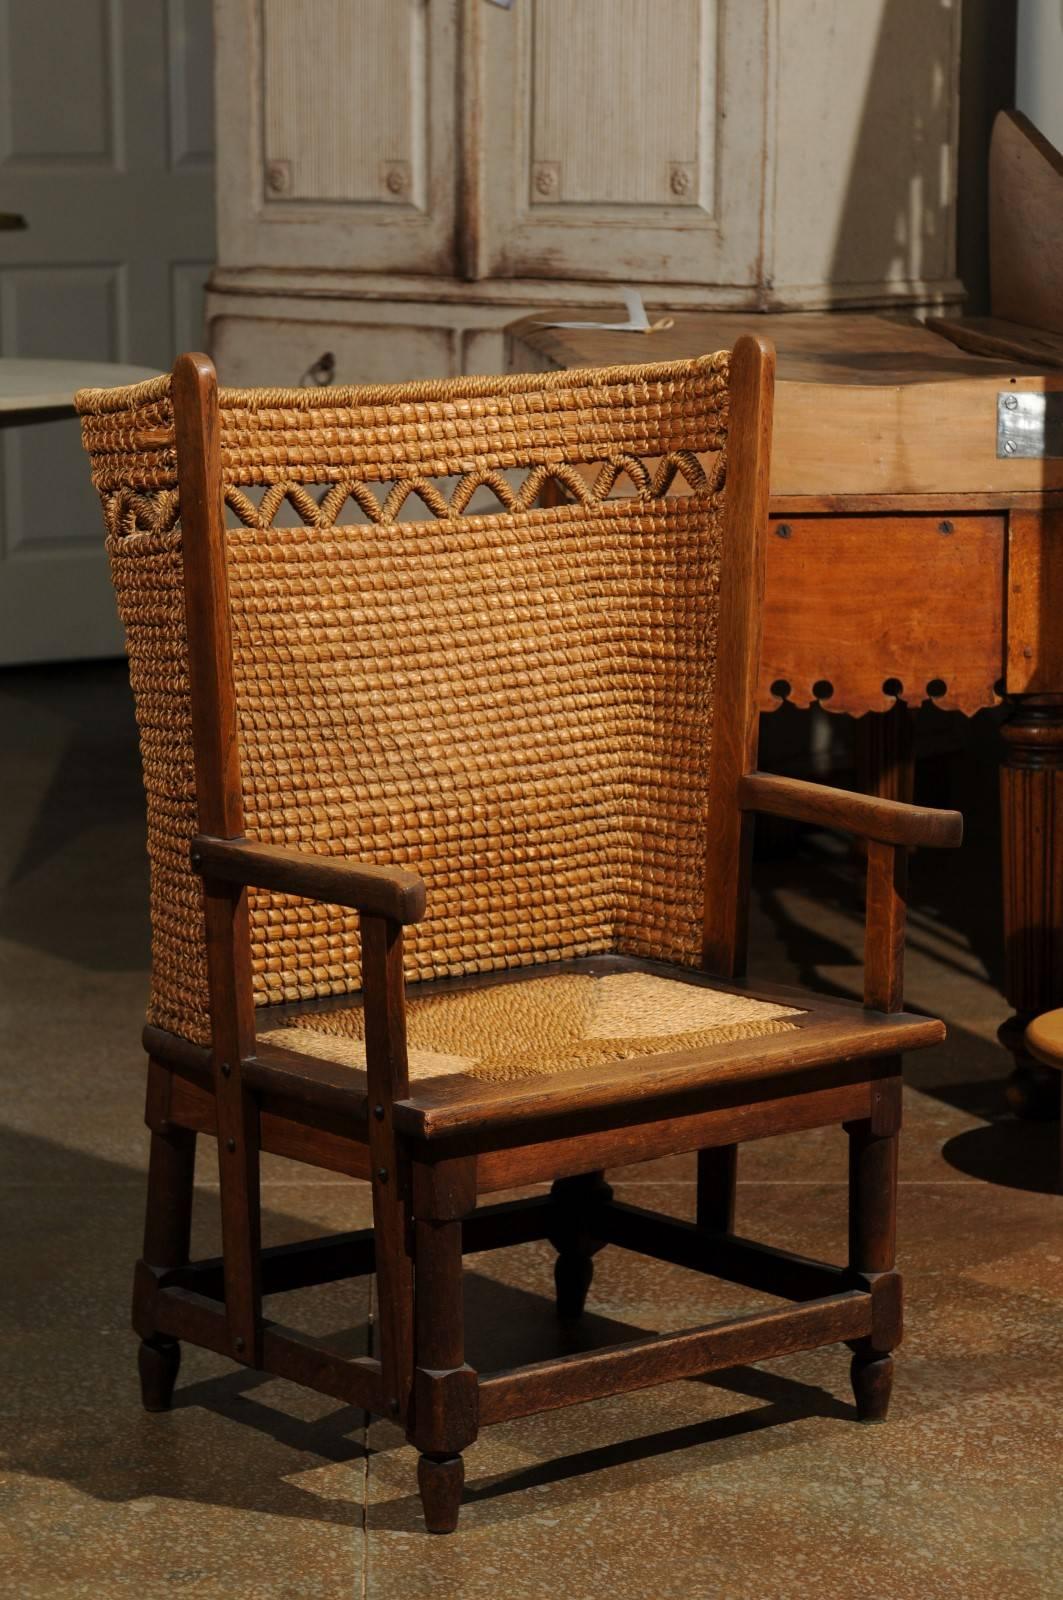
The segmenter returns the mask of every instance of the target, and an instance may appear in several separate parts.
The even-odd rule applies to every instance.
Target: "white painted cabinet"
[[[960,0],[483,0],[216,0],[220,258],[208,304],[223,378],[295,382],[318,355],[332,352],[338,381],[499,368],[504,323],[538,305],[610,303],[609,284],[638,284],[653,307],[810,309],[833,305],[923,306],[956,300],[953,216]]]

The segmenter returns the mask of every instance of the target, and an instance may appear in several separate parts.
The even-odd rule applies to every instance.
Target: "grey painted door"
[[[8,356],[120,361],[164,369],[179,349],[203,346],[202,291],[214,254],[211,0],[0,0],[0,210],[24,214],[26,231],[0,233],[0,353]],[[122,644],[103,551],[101,515],[90,487],[76,420],[62,420],[4,429],[0,458],[0,664],[121,654]]]

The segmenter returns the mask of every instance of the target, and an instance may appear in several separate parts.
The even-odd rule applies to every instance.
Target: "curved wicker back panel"
[[[426,978],[612,950],[696,962],[700,947],[728,371],[726,354],[668,365],[355,391],[220,391],[222,471],[232,521],[227,548],[247,834],[260,840],[415,868],[427,880],[428,917],[407,935],[407,977]],[[210,1039],[200,890],[186,860],[196,821],[175,452],[168,379],[121,391],[87,391],[78,397],[126,633],[143,752],[152,874],[153,971],[150,1021],[201,1043]],[[286,897],[252,896],[253,962],[258,1003],[343,993],[359,986],[357,916]],[[567,502],[550,508],[536,504],[550,476],[562,482]],[[474,515],[465,508],[486,483],[499,508]],[[285,499],[303,526],[274,525]],[[398,519],[419,497],[423,520]]]

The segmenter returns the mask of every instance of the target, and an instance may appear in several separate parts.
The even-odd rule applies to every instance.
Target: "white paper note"
[[[648,333],[673,326],[675,320],[667,317],[650,324],[640,290],[629,287],[621,287],[619,291],[628,313],[628,320],[621,322],[582,321],[554,321],[537,323],[539,327],[567,329],[588,329]]]

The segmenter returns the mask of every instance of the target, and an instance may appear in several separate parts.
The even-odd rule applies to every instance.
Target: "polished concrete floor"
[[[495,1427],[469,1451],[466,1503],[457,1535],[434,1539],[421,1532],[413,1455],[391,1426],[188,1349],[173,1412],[158,1418],[140,1412],[128,1312],[131,1264],[138,1251],[145,1151],[139,1025],[146,987],[147,929],[141,805],[131,708],[117,664],[0,674],[0,847],[5,888],[0,914],[2,1259],[0,1263],[0,1594],[34,1599],[185,1596],[236,1600],[566,1596],[570,1600],[857,1600],[1043,1600],[1063,1593],[1063,1200],[1052,1194],[1054,1129],[1010,1119],[1001,1093],[1008,1066],[993,1037],[1007,1009],[999,993],[993,728],[975,725],[958,754],[933,756],[920,772],[933,801],[955,796],[968,813],[969,842],[960,854],[915,860],[908,1001],[949,1021],[949,1044],[908,1062],[900,1228],[909,1322],[888,1426],[854,1424],[844,1352],[826,1350]],[[853,859],[822,836],[773,836],[756,872],[755,971],[857,994],[860,909]],[[742,1155],[740,1227],[797,1250],[836,1256],[844,1245],[844,1136],[828,1131],[754,1144]],[[756,1303],[747,1293],[611,1250],[599,1257],[583,1338],[610,1342],[646,1329],[688,1325]],[[468,1311],[473,1363],[495,1366],[557,1349],[548,1248],[533,1246],[470,1261]],[[273,1159],[266,1165],[266,1236],[279,1241],[362,1224],[368,1209],[358,1186]],[[373,1309],[365,1281],[286,1298],[283,1319],[359,1352],[371,1342]],[[692,1161],[680,1157],[612,1175],[621,1192],[682,1215],[692,1212]],[[204,1253],[218,1247],[212,1149],[203,1156],[197,1230]]]

